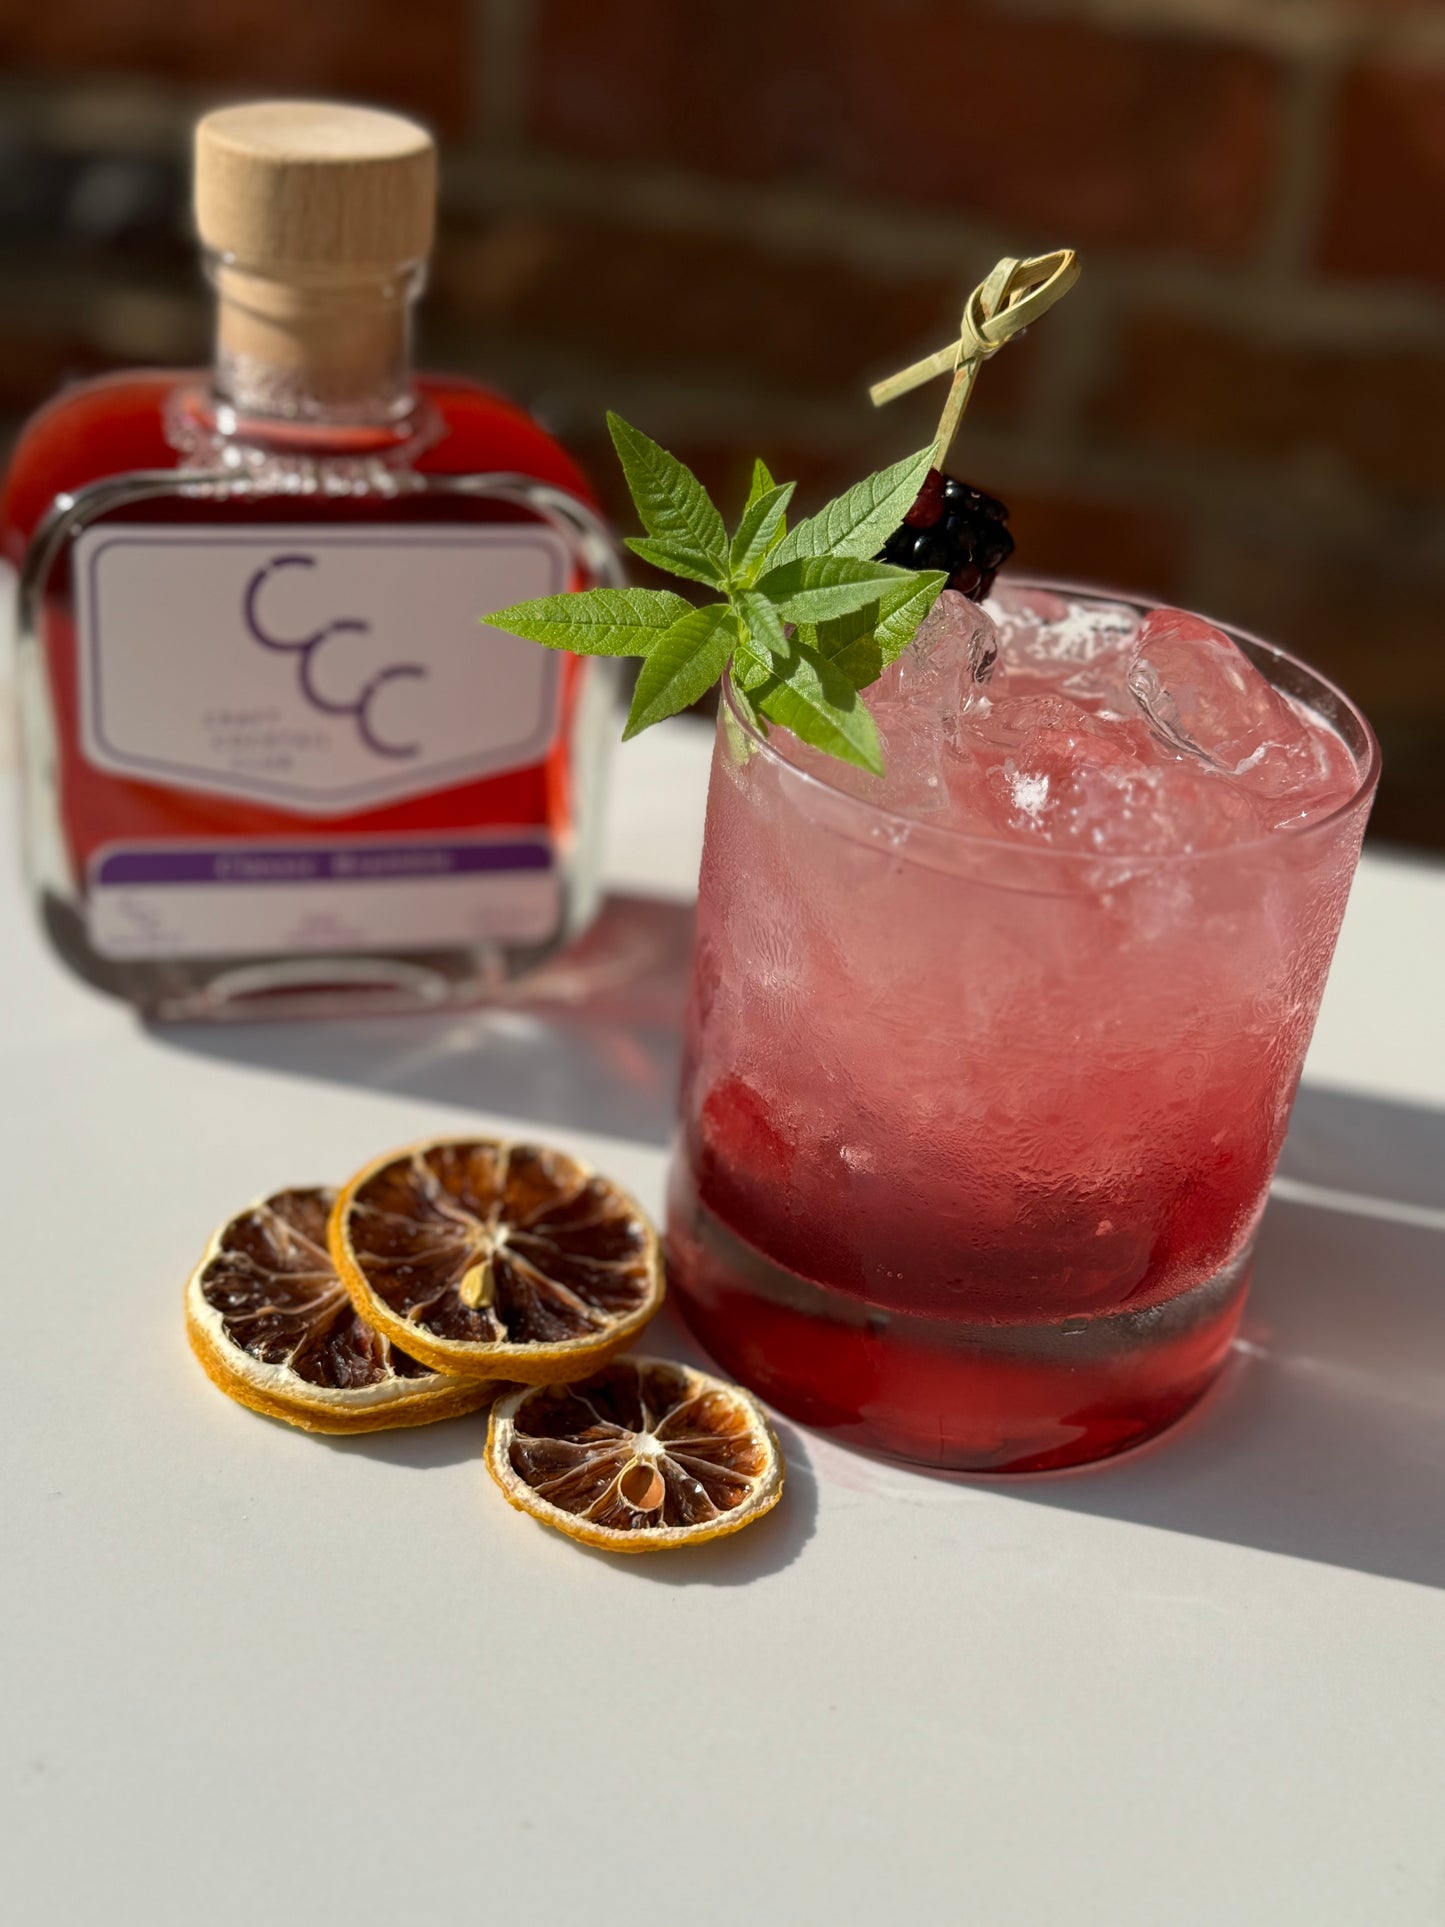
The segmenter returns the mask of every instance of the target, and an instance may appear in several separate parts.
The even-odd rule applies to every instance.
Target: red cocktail
[[[683,1310],[716,1358],[786,1412],[865,1446],[935,1466],[998,1471],[1058,1467],[1115,1452],[1165,1427],[1201,1395],[1227,1355],[1248,1286],[1252,1247],[1335,943],[1378,769],[1369,726],[1339,692],[1281,651],[1183,615],[1082,592],[1011,583],[984,613],[947,593],[915,644],[865,695],[887,746],[888,775],[875,779],[752,723],[725,701],[712,776],[679,1151],[674,1162],[668,1232],[672,1274]]]

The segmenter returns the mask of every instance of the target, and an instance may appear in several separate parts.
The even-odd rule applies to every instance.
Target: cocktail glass
[[[719,1362],[787,1414],[855,1444],[912,1462],[973,1471],[1039,1471],[1111,1455],[1162,1430],[1198,1400],[1227,1360],[1248,1289],[1255,1239],[1338,933],[1378,772],[1378,750],[1366,720],[1340,691],[1286,652],[1232,629],[1227,632],[1270,684],[1344,741],[1358,778],[1343,802],[1301,825],[1212,847],[1141,856],[1024,843],[890,813],[812,759],[793,760],[754,727],[726,685],[711,779],[679,1137],[669,1188],[670,1275],[684,1315]],[[1116,613],[1128,597],[1091,598]]]

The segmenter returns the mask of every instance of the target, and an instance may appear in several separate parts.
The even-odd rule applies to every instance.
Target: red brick
[[[469,116],[471,11],[467,0],[428,0],[423,11],[400,0],[208,0],[190,6],[162,0],[0,0],[0,60],[9,66],[143,74],[215,91],[308,92],[364,98],[419,113],[447,130],[464,126]]]
[[[1188,532],[1175,515],[1139,504],[1003,489],[1010,506],[1010,527],[1017,545],[1011,567],[1022,573],[1099,583],[1166,602],[1181,595]]]
[[[714,159],[723,170],[765,176],[776,169],[781,137],[773,126],[748,127],[752,102],[764,85],[756,52],[761,11],[754,0],[739,0],[724,11],[705,0],[681,7],[672,0],[628,0],[628,32],[619,33],[616,15],[590,0],[541,0],[535,38],[533,125],[543,137],[574,151],[616,160]]]
[[[1373,532],[1351,539],[1336,530],[1307,544],[1281,541],[1276,534],[1236,531],[1219,547],[1210,578],[1199,586],[1205,613],[1238,623],[1294,651],[1340,682],[1379,728],[1429,714],[1445,729],[1445,652],[1439,648],[1440,613],[1445,607],[1445,572],[1424,566],[1403,546],[1394,551]]]
[[[1382,63],[1359,69],[1346,84],[1339,105],[1332,174],[1321,227],[1321,261],[1326,268],[1339,273],[1445,283],[1445,223],[1440,212],[1445,199],[1445,66],[1417,67]]]
[[[1392,492],[1445,495],[1440,449],[1445,443],[1445,351],[1391,351],[1368,344],[1329,348],[1297,341],[1251,340],[1174,318],[1152,318],[1133,326],[1118,344],[1113,378],[1093,406],[1091,428],[1096,438],[1189,452],[1348,469]]]
[[[1053,239],[1189,247],[1213,254],[1242,254],[1254,237],[1271,172],[1277,75],[1263,59],[1240,49],[1107,31],[1078,22],[1008,17],[985,7],[960,8],[943,0],[901,9],[910,45],[904,86],[875,93],[878,75],[889,71],[892,36],[904,22],[867,0],[855,0],[849,46],[851,91],[870,138],[856,150],[868,163],[859,184],[928,200],[958,200]]]
[[[573,349],[593,363],[683,372],[696,381],[765,385],[783,391],[835,395],[867,409],[866,384],[947,341],[956,331],[963,291],[938,278],[874,276],[834,260],[789,258],[735,241],[685,231],[669,233],[550,216],[515,214],[443,234],[435,266],[432,303],[435,314],[465,327]],[[980,386],[980,408],[998,413],[1023,379],[1032,342],[999,357]],[[940,382],[930,402],[935,418],[944,396]]]
[[[771,6],[632,0],[627,36],[593,0],[543,0],[534,127],[541,138],[579,152],[639,162],[667,162],[758,179],[802,175],[915,203],[968,209],[1050,240],[1171,247],[1230,257],[1247,252],[1257,233],[1273,167],[1279,72],[1268,58],[1244,47],[1117,31],[1075,21],[1015,15],[985,0],[776,0]]]
[[[31,321],[12,315],[0,327],[0,411],[24,419],[65,383],[102,371],[110,362],[78,331],[62,333],[42,320]]]
[[[1219,550],[1210,579],[1200,585],[1199,601],[1208,614],[1238,623],[1293,650],[1338,682],[1367,714],[1381,740],[1384,775],[1370,825],[1373,837],[1437,849],[1445,846],[1445,760],[1439,752],[1445,733],[1445,654],[1438,646],[1441,608],[1445,608],[1445,573],[1422,566],[1405,551],[1393,554],[1372,536],[1302,548],[1238,534]]]

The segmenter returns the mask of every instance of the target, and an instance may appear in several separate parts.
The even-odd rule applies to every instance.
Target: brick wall
[[[1369,709],[1387,746],[1377,834],[1445,850],[1445,5],[1439,0],[465,0],[220,0],[186,10],[160,0],[0,0],[0,408],[14,419],[68,371],[204,354],[207,322],[184,231],[184,132],[199,105],[256,90],[329,92],[404,105],[432,120],[446,141],[445,217],[426,329],[432,358],[491,376],[528,398],[613,481],[599,433],[602,407],[616,405],[736,494],[754,451],[819,495],[927,437],[940,393],[872,412],[865,384],[951,337],[962,298],[998,256],[1069,242],[1082,251],[1086,276],[1059,311],[987,367],[955,455],[959,471],[1011,500],[1022,564],[1136,585],[1261,629],[1336,673]]]

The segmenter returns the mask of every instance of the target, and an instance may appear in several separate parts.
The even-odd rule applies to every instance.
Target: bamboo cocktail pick
[[[953,378],[936,434],[933,466],[942,471],[982,363],[1059,300],[1077,281],[1081,266],[1074,251],[1065,249],[1026,259],[1004,258],[969,296],[961,316],[960,337],[955,343],[873,386],[869,395],[877,407],[950,370]]]

